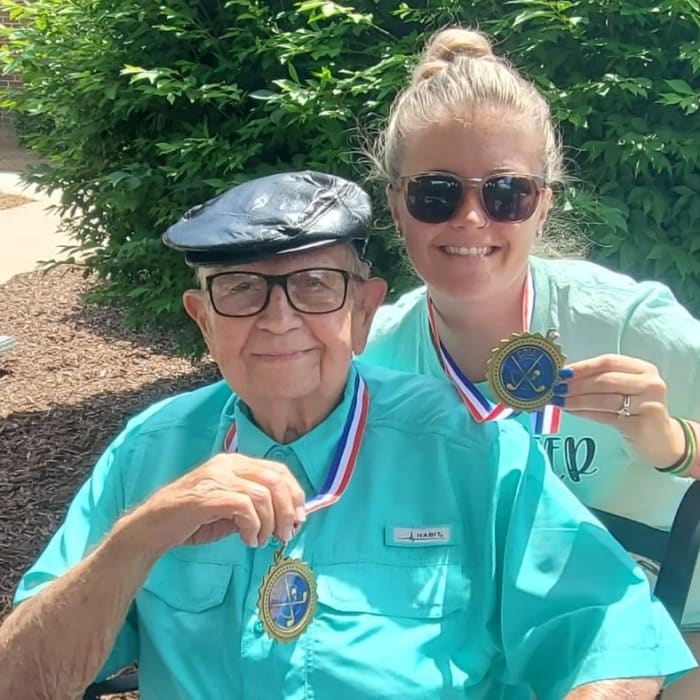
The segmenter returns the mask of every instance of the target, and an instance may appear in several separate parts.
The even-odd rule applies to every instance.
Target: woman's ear
[[[402,237],[403,235],[403,227],[401,221],[401,215],[400,200],[401,191],[390,183],[388,183],[385,188],[385,194],[387,199],[387,203],[391,213],[396,229],[398,235]]]
[[[542,191],[540,204],[538,208],[536,224],[536,231],[540,231],[542,230],[547,219],[553,203],[553,194],[550,187],[545,187]]]

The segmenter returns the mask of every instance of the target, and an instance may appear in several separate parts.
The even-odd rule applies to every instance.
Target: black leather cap
[[[348,242],[354,243],[360,255],[364,255],[371,228],[371,205],[369,195],[356,184],[336,176],[314,171],[302,171],[274,174],[245,182],[210,200],[187,211],[181,219],[167,230],[163,237],[164,244],[184,252],[186,263],[195,266],[234,265],[252,262],[268,257],[300,252],[324,246]]]

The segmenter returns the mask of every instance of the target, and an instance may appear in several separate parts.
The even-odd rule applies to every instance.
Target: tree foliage
[[[700,81],[700,1],[574,0],[425,0],[421,1],[356,0],[346,5],[327,1],[171,0],[148,4],[136,0],[0,0],[0,5],[25,21],[21,28],[5,30],[9,41],[2,54],[6,72],[22,72],[25,90],[7,94],[3,104],[21,115],[24,138],[46,161],[29,175],[31,180],[49,190],[60,188],[69,226],[88,267],[99,274],[101,300],[125,306],[132,323],[154,322],[185,332],[179,294],[192,281],[179,256],[163,248],[159,235],[186,209],[247,178],[282,169],[317,168],[364,180],[369,166],[361,154],[361,135],[377,129],[429,33],[451,22],[480,27],[548,95],[567,145],[573,182],[562,200],[595,245],[591,255],[638,277],[653,277],[666,281],[695,313],[700,314],[700,172]],[[384,208],[380,184],[369,183],[377,209],[377,232],[370,249],[378,272],[388,278],[395,293],[412,282]]]

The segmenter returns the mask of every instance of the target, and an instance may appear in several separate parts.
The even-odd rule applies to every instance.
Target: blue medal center
[[[558,369],[553,357],[539,347],[535,346],[521,346],[506,355],[500,369],[500,379],[503,386],[511,396],[524,401],[535,400],[549,392],[558,379]]]
[[[272,620],[280,627],[286,629],[292,628],[302,620],[309,607],[311,600],[311,595],[309,583],[304,577],[295,572],[287,572],[279,577],[270,590],[269,609]]]

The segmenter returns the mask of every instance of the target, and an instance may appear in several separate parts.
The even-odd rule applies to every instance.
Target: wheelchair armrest
[[[637,521],[605,511],[589,508],[592,513],[600,520],[615,538],[627,551],[660,563],[665,559],[669,538],[669,532],[661,530]]]
[[[99,700],[103,695],[107,695],[130,692],[138,690],[138,678],[137,671],[131,671],[91,685],[86,690],[82,700]]]
[[[663,602],[674,621],[680,623],[700,551],[700,481],[693,481],[683,498],[676,513],[670,533],[665,555],[661,565],[654,593]]]

